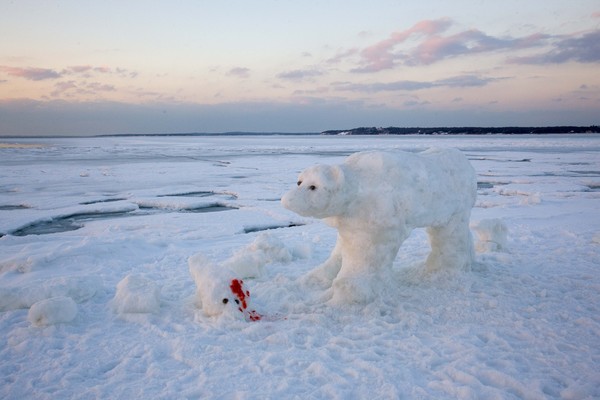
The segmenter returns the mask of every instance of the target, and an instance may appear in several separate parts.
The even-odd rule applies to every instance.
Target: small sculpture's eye
[[[299,187],[302,183],[302,181],[298,181],[297,184]]]
[[[235,303],[239,305],[239,303],[240,303],[238,299],[235,299]]]
[[[225,298],[222,300],[223,304],[227,304],[229,301],[229,299],[227,298]]]
[[[312,185],[308,188],[312,191],[316,190],[316,186],[314,185]]]

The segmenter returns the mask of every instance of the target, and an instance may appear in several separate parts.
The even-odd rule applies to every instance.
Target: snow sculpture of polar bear
[[[432,249],[426,261],[427,270],[438,270],[442,268],[463,269],[469,267],[474,257],[473,243],[469,227],[470,213],[475,201],[477,185],[475,171],[462,153],[453,149],[431,149],[419,154],[403,152],[362,152],[351,155],[340,165],[316,165],[305,170],[299,175],[297,187],[285,194],[281,201],[284,207],[303,216],[320,218],[338,230],[337,242],[329,258],[305,278],[309,281],[333,287],[333,302],[368,302],[377,294],[379,285],[389,279],[388,274],[401,245],[414,228],[426,227]]]

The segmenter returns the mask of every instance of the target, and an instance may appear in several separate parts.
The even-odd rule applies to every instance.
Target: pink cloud
[[[354,70],[357,72],[373,72],[393,68],[397,55],[393,53],[394,47],[403,43],[415,35],[423,35],[427,37],[441,33],[447,30],[453,23],[450,19],[446,18],[436,20],[427,20],[421,21],[406,30],[392,33],[389,38],[374,44],[362,50],[361,55],[367,66]]]
[[[49,79],[53,79],[60,78],[61,74],[51,69],[42,68],[26,67],[24,68],[18,67],[0,66],[0,70],[10,76],[19,77],[29,80],[37,81]]]
[[[491,36],[477,29],[464,30],[453,34],[445,34],[454,23],[450,18],[443,18],[436,20],[426,20],[419,22],[406,30],[392,33],[388,38],[365,48],[360,52],[361,60],[360,67],[353,69],[352,72],[375,72],[393,68],[398,65],[428,65],[449,58],[481,53],[512,50],[538,46],[545,44],[549,37],[548,35],[536,34],[520,38]]]

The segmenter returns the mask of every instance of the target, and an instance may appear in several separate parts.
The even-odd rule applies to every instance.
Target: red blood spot
[[[262,319],[262,315],[261,315],[254,310],[253,310],[249,312],[248,316],[250,321],[258,321]]]
[[[241,306],[237,309],[241,312],[246,316],[247,320],[252,321],[259,321],[264,317],[255,310],[246,310],[248,305],[246,299],[250,297],[250,292],[247,290],[244,291],[243,284],[243,280],[235,279],[231,280],[230,289],[239,301]]]
[[[247,297],[242,288],[243,280],[233,279],[230,285],[230,289],[234,295],[238,298],[244,310],[247,308],[246,297]]]

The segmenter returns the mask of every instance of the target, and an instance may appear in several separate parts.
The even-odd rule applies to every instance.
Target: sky
[[[434,127],[443,126],[539,126],[600,124],[600,2],[596,0],[521,0],[487,1],[483,0],[357,1],[353,0],[303,1],[191,1],[110,0],[102,1],[0,1],[0,136],[180,133],[201,132],[312,132],[368,126]]]

